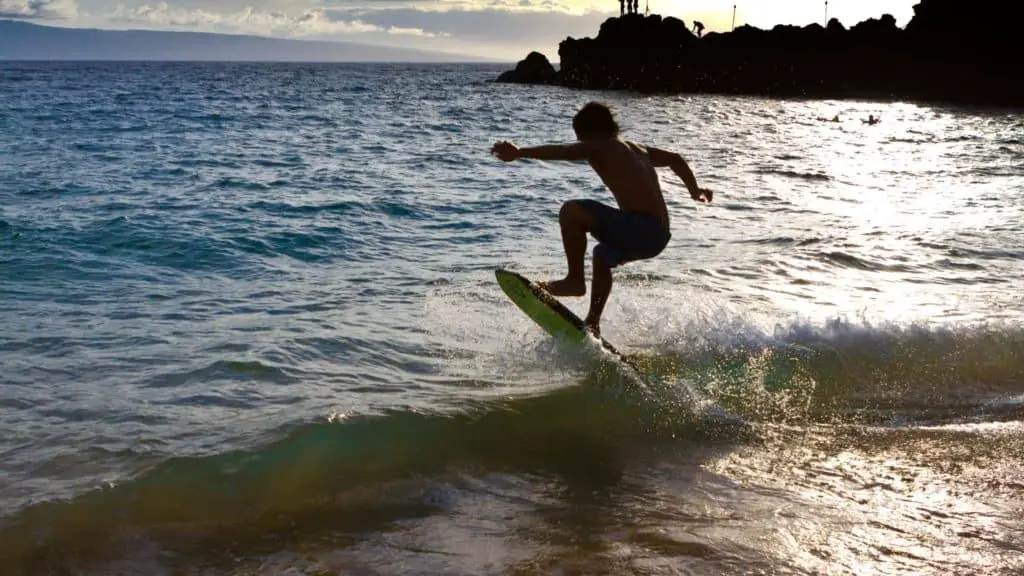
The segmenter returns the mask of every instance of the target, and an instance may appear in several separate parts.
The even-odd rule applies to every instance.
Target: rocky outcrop
[[[699,38],[678,18],[630,14],[604,21],[596,38],[564,39],[559,46],[560,69],[556,72],[542,55],[534,52],[513,71],[505,72],[498,81],[555,84],[580,89],[613,89],[668,93],[714,93],[823,98],[880,97],[973,104],[1024,106],[1024,76],[1018,74],[1020,47],[1007,18],[998,18],[1007,5],[993,0],[972,1],[970,11],[982,25],[976,26],[965,20],[963,5],[952,0],[923,0],[914,7],[915,17],[901,30],[891,14],[867,20],[848,29],[833,18],[825,27],[816,24],[803,27],[780,25],[768,31],[745,25],[727,33],[708,33]]]
[[[553,84],[557,82],[557,73],[547,57],[533,50],[525,59],[518,62],[514,70],[503,72],[496,81],[503,82],[533,84]]]

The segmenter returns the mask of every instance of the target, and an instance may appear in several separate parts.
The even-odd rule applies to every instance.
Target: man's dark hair
[[[582,107],[573,119],[573,128],[580,139],[617,137],[620,129],[608,107],[603,103],[591,101]]]

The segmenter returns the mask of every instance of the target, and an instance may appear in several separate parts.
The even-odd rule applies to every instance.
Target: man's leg
[[[596,251],[592,259],[593,274],[591,290],[591,297],[590,308],[585,323],[596,337],[600,337],[600,319],[612,287],[613,280],[611,266]]]
[[[568,271],[567,276],[561,280],[539,283],[542,287],[555,296],[583,296],[586,292],[584,272],[584,259],[587,241],[586,234],[596,227],[596,221],[594,217],[579,201],[567,201],[562,206],[559,213],[559,218],[564,251],[567,259]]]
[[[590,308],[584,322],[595,336],[600,336],[600,321],[613,285],[612,270],[626,263],[656,256],[664,247],[667,240],[656,230],[659,226],[658,222],[649,221],[647,217],[628,214],[618,210],[612,209],[601,215],[601,227],[599,241],[593,252],[592,265],[593,269]]]

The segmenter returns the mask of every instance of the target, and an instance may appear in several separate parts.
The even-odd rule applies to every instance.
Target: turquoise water
[[[0,564],[12,574],[495,574],[550,573],[843,574],[1014,573],[1021,565],[1024,392],[1024,113],[875,102],[787,101],[714,96],[652,97],[488,83],[505,67],[484,65],[308,65],[8,63],[0,63]],[[586,165],[497,161],[487,153],[498,138],[526,144],[572,140],[571,115],[592,97],[611,103],[630,137],[680,150],[716,197],[713,205],[695,205],[672,173],[664,172],[674,238],[661,258],[621,268],[603,322],[603,335],[645,370],[646,384],[599,355],[558,346],[507,300],[492,272],[504,266],[539,280],[565,272],[555,216],[562,201],[579,196],[610,200]],[[743,418],[749,427],[717,426],[697,397]],[[563,300],[583,316],[587,299]]]

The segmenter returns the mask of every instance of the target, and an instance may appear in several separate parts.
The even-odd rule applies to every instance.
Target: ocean
[[[503,65],[88,63],[3,62],[0,68],[0,572],[6,575],[735,574],[1021,574],[1024,561],[1024,111],[879,101],[811,101],[705,95],[659,96],[492,83]],[[660,172],[672,220],[672,242],[659,258],[620,267],[602,323],[602,334],[642,369],[641,380],[597,350],[573,348],[547,336],[500,292],[493,270],[507,267],[539,281],[566,273],[556,216],[562,202],[576,197],[614,202],[586,164],[496,160],[488,151],[498,139],[525,145],[572,141],[571,116],[592,98],[612,105],[627,138],[680,151],[716,198],[708,205],[693,202],[674,173]],[[564,298],[563,303],[584,316],[588,298]],[[724,424],[717,413],[732,414],[744,424]]]

